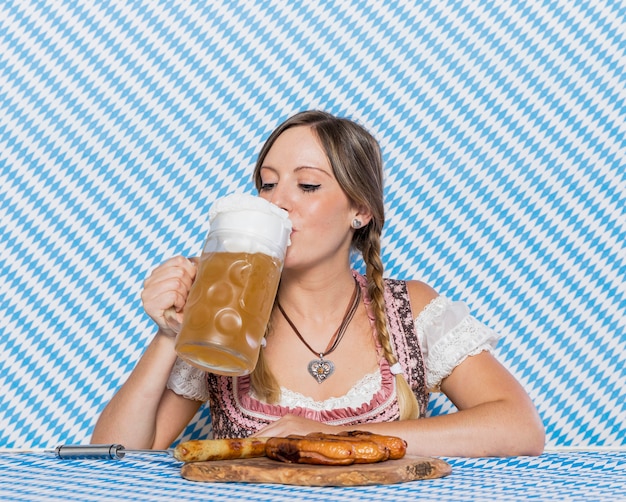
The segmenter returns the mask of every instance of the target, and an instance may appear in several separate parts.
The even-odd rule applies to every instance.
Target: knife
[[[126,449],[123,445],[117,444],[89,444],[85,445],[60,445],[53,449],[0,449],[0,454],[9,453],[16,453],[47,454],[51,453],[55,454],[58,459],[87,458],[116,459],[120,459],[124,458],[126,454],[164,454],[169,456],[173,456],[173,450],[169,449],[164,450],[148,449]]]

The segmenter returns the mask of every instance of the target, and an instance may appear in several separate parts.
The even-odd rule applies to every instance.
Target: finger
[[[144,282],[144,288],[151,286],[169,278],[173,278],[175,277],[187,283],[188,288],[195,278],[197,268],[196,261],[181,256],[177,256],[168,260],[154,269]]]
[[[163,310],[173,306],[177,306],[184,305],[187,295],[187,288],[181,288],[181,283],[176,280],[172,280],[152,285],[141,291],[141,299],[144,306],[153,309],[157,308]]]
[[[177,259],[170,260],[157,268],[152,273],[144,282],[144,288],[141,293],[142,301],[147,305],[154,303],[164,309],[174,305],[178,312],[182,310],[195,276],[196,268],[195,264],[185,258],[181,257]],[[168,302],[164,303],[167,297]],[[173,297],[170,293],[174,293]]]
[[[180,318],[180,314],[175,311],[177,310],[173,307],[169,307],[163,311],[163,317],[166,322],[170,325],[174,326],[180,324],[182,320]]]

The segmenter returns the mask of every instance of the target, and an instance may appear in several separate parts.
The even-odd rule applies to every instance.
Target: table
[[[392,485],[336,488],[236,483],[201,483],[184,480],[179,473],[180,463],[167,455],[143,454],[128,455],[121,460],[74,459],[58,460],[51,454],[0,454],[0,500],[188,500],[313,501],[352,501],[457,500],[626,500],[626,451],[581,451],[546,453],[538,457],[488,458],[465,459],[461,458],[443,458],[452,465],[452,474],[445,478]]]

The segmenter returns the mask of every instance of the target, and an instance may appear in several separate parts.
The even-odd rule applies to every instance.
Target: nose
[[[290,198],[287,190],[281,184],[277,184],[271,191],[268,195],[267,200],[280,208],[285,210],[289,212],[291,207]]]

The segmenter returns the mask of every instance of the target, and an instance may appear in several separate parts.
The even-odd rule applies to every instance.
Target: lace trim
[[[379,370],[367,375],[366,375],[353,386],[344,396],[336,397],[332,397],[323,401],[316,401],[309,397],[297,392],[281,387],[281,400],[279,404],[284,407],[295,408],[301,407],[317,411],[332,410],[343,408],[357,408],[366,403],[369,403],[380,390],[382,386],[382,376]]]
[[[461,302],[452,302],[446,298],[439,296],[429,303],[415,321],[417,332],[421,339],[426,371],[426,380],[427,388],[433,391],[437,391],[442,381],[452,373],[453,369],[461,363],[469,356],[475,355],[485,350],[492,351],[500,338],[491,330],[470,315],[466,306]]]
[[[206,372],[194,366],[179,358],[177,358],[167,383],[166,387],[178,394],[190,400],[201,401],[206,402],[209,398],[209,392]]]
[[[446,309],[450,307],[451,302],[447,297],[439,295],[434,298],[424,307],[415,320],[415,322],[423,326],[434,324],[439,321]]]

